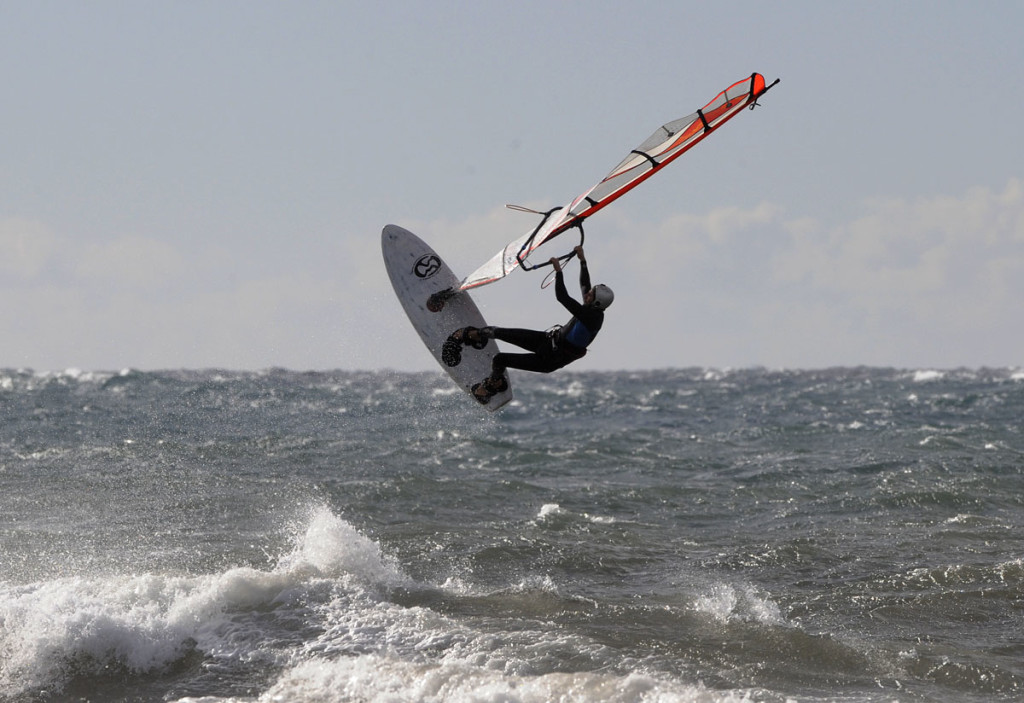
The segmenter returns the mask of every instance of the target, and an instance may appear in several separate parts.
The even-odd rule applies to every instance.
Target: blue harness
[[[587,327],[578,320],[576,320],[568,331],[564,334],[564,340],[581,349],[586,349],[596,336]]]

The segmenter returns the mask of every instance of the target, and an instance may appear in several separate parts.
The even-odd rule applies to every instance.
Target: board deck
[[[483,327],[488,325],[468,292],[462,291],[447,297],[440,307],[431,297],[448,290],[457,290],[460,280],[439,255],[416,235],[396,225],[387,225],[382,231],[382,253],[393,288],[409,319],[427,348],[441,367],[467,392],[472,394],[472,387],[491,374],[491,360],[499,351],[497,344],[491,339],[483,349],[466,346],[462,348],[462,360],[457,366],[449,367],[442,359],[442,347],[449,335],[457,329],[468,326]],[[495,411],[513,399],[511,384],[507,390],[493,396],[488,403],[480,406],[489,411]]]

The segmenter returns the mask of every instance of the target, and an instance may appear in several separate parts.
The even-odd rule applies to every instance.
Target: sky
[[[391,289],[380,254],[380,229],[392,222],[420,234],[463,276],[536,224],[533,216],[505,209],[508,202],[544,209],[564,204],[595,183],[660,124],[695,111],[727,86],[756,72],[780,81],[752,112],[743,113],[661,173],[586,222],[586,251],[594,281],[610,284],[618,297],[580,370],[761,367],[791,369],[868,365],[907,368],[1024,366],[1024,77],[1024,2],[645,2],[317,2],[203,1],[181,2],[0,2],[0,368],[109,370],[194,368],[436,371]],[[568,317],[538,273],[518,273],[472,294],[490,324],[544,329]],[[570,233],[542,249],[545,255],[566,253],[578,240]]]

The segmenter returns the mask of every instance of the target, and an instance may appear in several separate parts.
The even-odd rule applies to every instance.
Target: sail
[[[589,217],[647,179],[676,159],[746,107],[754,105],[759,97],[779,81],[766,85],[763,75],[754,72],[750,77],[734,83],[696,112],[663,125],[631,152],[597,184],[574,199],[570,204],[547,213],[539,226],[510,243],[461,282],[460,289],[467,290],[499,280],[518,267],[531,252],[548,240],[580,224]]]

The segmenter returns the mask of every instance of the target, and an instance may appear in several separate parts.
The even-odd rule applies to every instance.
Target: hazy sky
[[[587,249],[593,275],[618,293],[603,332],[577,369],[761,366],[791,368],[855,365],[927,367],[1024,366],[1024,3],[1016,2],[324,2],[0,2],[0,367],[46,370],[140,368],[436,369],[393,296],[380,255],[380,230],[392,222],[422,235],[464,276],[536,222],[503,206],[510,202],[542,208],[562,205],[594,183],[661,123],[689,113],[753,70],[781,81],[752,113],[744,113],[649,182],[587,221]],[[567,317],[537,273],[518,273],[473,295],[492,324],[545,328]],[[552,246],[567,250],[576,242],[571,233]]]

